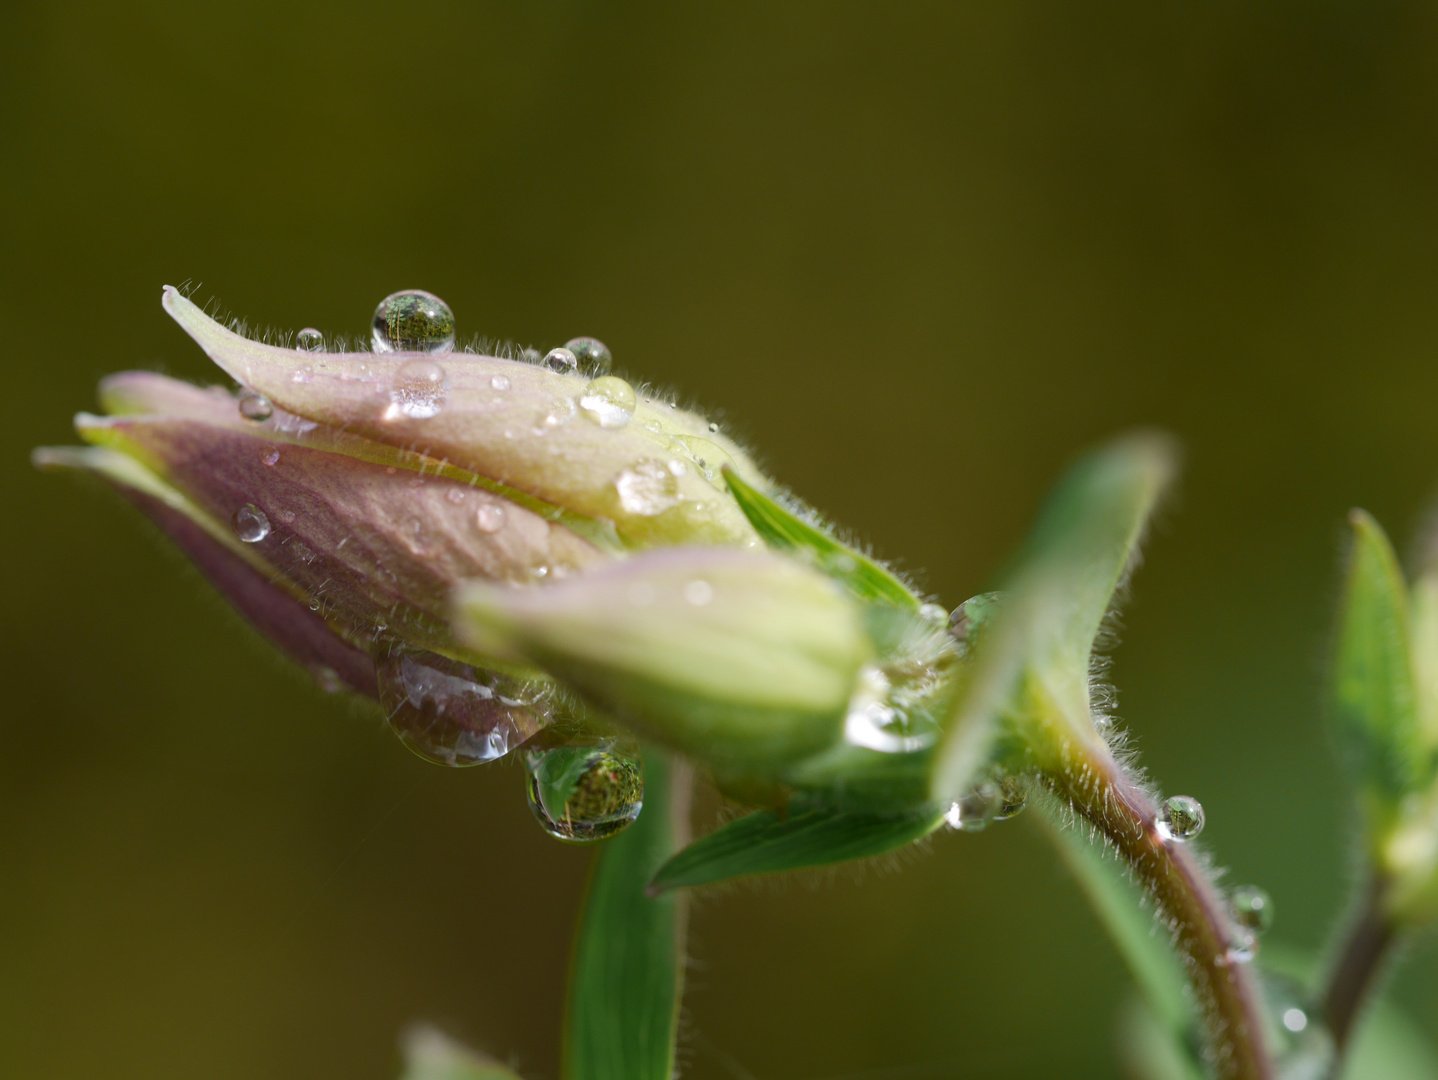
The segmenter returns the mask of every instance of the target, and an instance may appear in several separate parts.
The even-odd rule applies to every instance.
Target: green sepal
[[[405,1068],[401,1080],[520,1080],[518,1074],[501,1064],[464,1046],[433,1028],[419,1027],[408,1033],[404,1040]]]
[[[943,809],[927,807],[923,810],[889,814],[842,810],[820,805],[807,808],[792,807],[787,815],[768,810],[757,811],[727,823],[684,849],[661,867],[650,883],[650,892],[661,894],[679,888],[711,884],[740,877],[805,869],[878,856],[907,845],[933,832],[943,821]]]
[[[1349,515],[1354,538],[1341,600],[1330,684],[1330,718],[1341,757],[1377,828],[1386,830],[1407,796],[1422,789],[1430,775],[1430,753],[1420,724],[1410,644],[1409,601],[1398,561],[1383,528],[1365,511],[1355,510]]]
[[[866,601],[903,607],[918,608],[921,600],[896,577],[872,559],[841,543],[798,517],[779,503],[750,485],[726,464],[723,474],[730,490],[750,523],[769,547],[810,559],[817,569],[845,585],[854,595]]]
[[[644,890],[652,875],[686,839],[690,775],[664,752],[650,747],[645,756],[646,789],[643,812],[631,827],[603,844],[591,875],[572,960],[565,1020],[562,1075],[565,1080],[671,1080],[673,1070],[682,976],[685,911],[683,896],[649,897]]]

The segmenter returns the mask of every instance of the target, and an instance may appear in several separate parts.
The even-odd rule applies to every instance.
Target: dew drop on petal
[[[503,507],[494,503],[486,502],[477,509],[476,516],[476,525],[480,531],[489,534],[497,533],[503,528],[505,521],[505,512]]]
[[[295,346],[297,350],[307,352],[324,352],[324,342],[323,335],[316,328],[305,328],[296,333]]]
[[[634,414],[637,402],[635,393],[629,382],[614,376],[604,376],[595,379],[587,385],[579,400],[579,406],[587,418],[607,429],[621,428],[628,424]]]
[[[271,447],[265,450],[261,457],[263,464],[270,467],[277,465],[280,460],[280,453],[277,448]]]
[[[259,423],[269,419],[273,414],[273,406],[270,400],[265,396],[252,390],[245,390],[240,395],[238,401],[238,410],[241,417],[252,422]]]
[[[720,429],[720,425],[716,422],[710,422],[708,425],[708,430],[712,433],[717,433]]]
[[[392,294],[380,302],[374,313],[372,339],[374,352],[418,352],[441,353],[453,349],[455,326],[452,312],[442,300],[430,293],[420,290],[407,290]]]
[[[592,378],[607,376],[612,369],[613,363],[611,351],[599,340],[591,337],[577,337],[567,342],[565,348],[575,356],[580,371]]]
[[[626,512],[642,516],[655,516],[677,505],[680,499],[677,479],[663,463],[653,460],[646,460],[638,463],[632,468],[622,471],[615,482],[620,504]]]
[[[392,405],[386,416],[392,418],[395,413],[418,419],[428,418],[438,414],[448,391],[446,370],[437,361],[425,358],[418,358],[401,365],[394,375],[390,394]]]
[[[257,543],[263,540],[270,534],[271,524],[264,512],[252,504],[247,504],[235,512],[231,521],[233,530],[237,538],[244,543]]]
[[[1198,835],[1203,829],[1205,822],[1205,815],[1202,805],[1195,799],[1189,796],[1177,795],[1169,798],[1164,802],[1157,827],[1162,839],[1180,842],[1186,841]]]
[[[463,487],[455,486],[451,486],[446,492],[445,497],[448,502],[455,505],[459,505],[465,501],[467,494]]]
[[[490,378],[490,384],[493,389],[499,391],[504,391],[509,389],[511,385],[510,379],[506,376],[502,374],[496,374]]]
[[[544,357],[543,364],[552,371],[562,374],[570,374],[578,371],[578,360],[574,353],[567,348],[560,347],[552,350]]]
[[[528,802],[539,823],[552,837],[571,842],[587,842],[607,839],[631,824],[641,812],[644,786],[642,764],[637,756],[620,751],[611,743],[580,742],[525,754]]]

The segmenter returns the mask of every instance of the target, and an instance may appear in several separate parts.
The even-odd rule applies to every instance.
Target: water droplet
[[[314,668],[312,673],[320,689],[327,694],[335,694],[341,692],[344,688],[344,683],[337,671],[331,667],[320,665]]]
[[[410,750],[429,761],[450,766],[467,766],[494,760],[537,732],[547,719],[522,683],[430,653],[397,651],[376,661],[380,700],[393,731]]]
[[[683,589],[683,594],[686,601],[695,606],[705,606],[712,600],[714,593],[712,586],[704,580],[696,579],[688,582]]]
[[[560,347],[552,350],[544,357],[543,364],[555,373],[566,374],[575,373],[578,369],[578,360],[574,353],[566,348]]]
[[[906,715],[895,708],[891,699],[893,686],[885,671],[869,663],[860,669],[845,717],[844,738],[851,745],[887,754],[916,752],[932,745],[934,733],[915,729]]]
[[[998,782],[999,800],[992,819],[998,821],[1007,820],[1021,813],[1026,807],[1029,796],[1028,783],[1020,776],[1004,776]]]
[[[405,363],[395,372],[390,396],[392,404],[386,415],[387,419],[399,414],[419,419],[432,417],[439,412],[448,391],[446,371],[438,362],[430,359],[418,358]]]
[[[291,382],[297,384],[306,384],[311,381],[313,373],[310,368],[296,369],[291,375]]]
[[[1205,822],[1205,815],[1202,805],[1195,799],[1189,796],[1179,795],[1170,797],[1164,802],[1157,828],[1163,839],[1181,842],[1186,841],[1198,835],[1203,829]]]
[[[654,516],[672,508],[680,502],[677,478],[660,462],[653,460],[644,460],[621,472],[615,483],[620,503],[625,511],[642,516]]]
[[[280,453],[277,448],[271,447],[265,450],[261,457],[263,464],[270,467],[277,465],[280,459]]]
[[[638,757],[620,752],[611,743],[572,744],[526,754],[528,803],[545,831],[562,840],[580,842],[603,840],[617,833],[637,819],[643,804],[643,767]]]
[[[464,488],[457,486],[452,486],[446,492],[446,500],[452,504],[457,505],[465,501],[467,494]]]
[[[712,433],[717,433],[720,429],[720,425],[716,422],[710,422],[708,425],[708,430]]]
[[[263,395],[251,390],[245,390],[240,395],[238,401],[238,410],[242,418],[257,423],[267,420],[273,415],[273,406],[269,399]]]
[[[239,540],[245,543],[257,543],[263,540],[270,534],[271,526],[268,518],[262,510],[252,504],[247,504],[235,512],[231,522],[234,533]]]
[[[1258,953],[1258,937],[1256,933],[1243,927],[1233,927],[1227,951],[1223,960],[1230,964],[1245,964],[1251,962]]]
[[[978,594],[965,601],[949,615],[950,632],[958,643],[965,647],[964,652],[971,648],[980,628],[992,616],[1000,594],[995,592]]]
[[[612,429],[624,427],[633,416],[636,406],[636,395],[629,383],[615,376],[604,376],[593,380],[586,387],[579,400],[579,406],[587,417],[603,428]]]
[[[309,608],[312,612],[318,612],[321,607],[321,600],[317,597],[311,599],[308,604]]]
[[[950,805],[944,816],[946,824],[952,829],[973,832],[982,831],[993,820],[1001,798],[997,785],[985,782]]]
[[[555,400],[552,407],[543,420],[544,428],[551,429],[570,422],[575,416],[577,411],[574,401],[567,397],[563,397]],[[542,429],[535,432],[541,435],[545,433]]]
[[[408,290],[391,294],[377,306],[373,320],[373,348],[375,352],[391,352],[396,351],[437,353],[449,351],[453,347],[455,332],[454,318],[448,306],[433,294],[420,290]]]
[[[503,528],[505,521],[505,512],[502,506],[494,503],[486,502],[477,509],[476,516],[476,522],[478,529],[482,532],[490,534],[496,533]]]
[[[502,374],[497,374],[491,377],[490,384],[493,389],[499,391],[505,391],[511,388],[511,382],[509,378]]]
[[[316,328],[304,328],[297,333],[295,341],[296,350],[308,352],[324,352],[324,341],[323,336]]]
[[[590,337],[577,337],[567,342],[565,346],[576,358],[580,371],[592,378],[607,376],[612,369],[612,355],[607,347],[597,339]]]
[[[1264,889],[1254,885],[1245,885],[1234,888],[1228,896],[1234,919],[1240,926],[1257,933],[1263,933],[1271,926],[1273,918],[1273,905],[1271,899]]]
[[[1285,1029],[1293,1033],[1300,1033],[1308,1027],[1308,1018],[1304,1010],[1297,1007],[1289,1007],[1283,1011],[1281,1021]]]

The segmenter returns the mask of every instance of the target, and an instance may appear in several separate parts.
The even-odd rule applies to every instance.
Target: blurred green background
[[[1318,722],[1318,688],[1347,509],[1361,503],[1401,539],[1418,529],[1438,474],[1438,8],[1416,3],[755,4],[78,4],[11,2],[0,38],[0,319],[17,334],[4,366],[14,412],[0,431],[6,511],[0,750],[0,1074],[24,1078],[390,1078],[399,1029],[424,1018],[552,1080],[570,930],[590,852],[550,841],[528,816],[516,767],[447,771],[412,758],[368,710],[324,697],[268,650],[118,497],[27,466],[32,445],[63,443],[104,372],[140,366],[206,381],[218,375],[159,307],[160,285],[188,280],[252,324],[359,335],[381,296],[418,285],[449,300],[461,329],[548,347],[580,333],[603,337],[623,368],[722,412],[777,476],[923,579],[950,606],[984,586],[1066,460],[1095,441],[1140,424],[1172,429],[1188,448],[1184,487],[1150,544],[1113,669],[1123,715],[1160,786],[1201,798],[1215,857],[1276,896],[1278,940],[1316,947],[1348,891],[1348,815]],[[694,1080],[1109,1076],[1125,974],[1032,821],[946,837],[896,867],[734,890],[697,904],[683,1051]],[[1411,1019],[1438,1028],[1434,950],[1420,947],[1392,988]]]

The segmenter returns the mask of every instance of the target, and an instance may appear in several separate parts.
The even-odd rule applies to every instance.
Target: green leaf
[[[1057,819],[1057,805],[1051,798],[1040,801],[1038,818],[1043,821],[1065,863],[1120,953],[1146,1000],[1150,1012],[1171,1034],[1181,1034],[1191,1025],[1192,1015],[1186,991],[1187,979],[1181,962],[1169,946],[1169,935],[1146,906],[1142,892],[1126,875],[1124,866],[1088,837],[1082,825],[1067,825]]]
[[[777,502],[748,484],[730,467],[724,466],[723,474],[731,492],[751,524],[769,547],[810,558],[819,570],[842,583],[860,599],[903,607],[917,608],[921,602],[901,581],[877,563],[802,520]]]
[[[681,894],[650,898],[644,890],[652,874],[686,838],[689,800],[689,772],[660,751],[646,752],[645,806],[636,823],[602,846],[591,877],[572,961],[565,1027],[563,1077],[567,1080],[670,1080],[674,1070],[674,1051],[682,975],[685,910]]]
[[[405,1069],[402,1080],[520,1080],[516,1073],[487,1057],[472,1051],[433,1028],[419,1027],[408,1033],[404,1040]]]
[[[881,814],[816,807],[781,815],[772,811],[757,811],[727,823],[684,849],[661,867],[651,883],[651,890],[658,892],[719,882],[739,877],[796,870],[882,855],[926,836],[943,821],[943,810],[928,808],[918,812],[899,814]]]
[[[1382,528],[1369,514],[1357,509],[1350,516],[1354,537],[1341,603],[1330,687],[1330,715],[1342,757],[1369,810],[1386,824],[1397,811],[1404,797],[1422,788],[1427,780],[1429,754],[1419,720],[1411,658],[1408,599],[1396,556]]]
[[[1003,599],[988,618],[957,691],[932,765],[931,796],[941,805],[959,797],[986,761],[1000,715],[1031,716],[1040,727],[1025,733],[1036,750],[1056,749],[1071,740],[1095,746],[1102,742],[1091,721],[1089,693],[1090,665],[1095,639],[1130,566],[1154,505],[1176,469],[1176,453],[1170,440],[1161,435],[1141,434],[1124,438],[1084,458],[1069,471],[1050,498],[1032,534],[1002,578]]]

